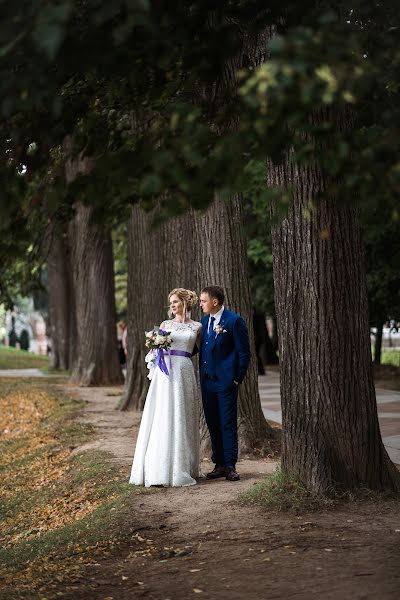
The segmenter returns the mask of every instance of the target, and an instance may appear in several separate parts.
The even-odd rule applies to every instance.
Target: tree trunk
[[[51,335],[51,366],[55,369],[69,370],[70,347],[70,315],[71,311],[68,260],[68,256],[66,242],[64,238],[54,233],[50,242],[50,246],[47,259],[48,281],[49,306]]]
[[[119,408],[139,410],[143,408],[148,388],[147,369],[144,359],[147,353],[145,345],[144,332],[168,318],[168,294],[175,286],[196,290],[195,267],[195,256],[193,242],[193,213],[173,219],[156,227],[151,227],[152,215],[144,212],[138,205],[132,209],[131,218],[128,227],[128,342],[127,379],[123,396]]]
[[[174,287],[185,287],[199,291],[206,285],[219,284],[225,289],[229,308],[240,313],[248,323],[253,356],[247,377],[240,390],[238,408],[239,432],[239,447],[242,452],[255,451],[266,453],[271,452],[271,440],[275,437],[275,433],[265,420],[260,403],[252,326],[252,311],[247,270],[247,257],[242,224],[243,219],[241,199],[238,195],[228,203],[216,201],[203,217],[195,217],[192,213],[164,224],[157,234],[149,233],[138,208],[133,209],[130,231],[129,252],[129,288],[132,296],[128,301],[128,343],[132,349],[132,357],[128,357],[129,373],[126,393],[122,403],[122,408],[129,406],[141,408],[145,397],[144,351],[137,347],[139,339],[142,349],[143,331],[154,323],[154,319],[160,310],[160,298],[164,303],[168,291]],[[232,101],[237,89],[236,70],[246,63],[260,64],[265,53],[265,35],[252,39],[244,39],[241,53],[224,68],[219,81],[198,95],[208,95],[211,104],[215,102],[224,106]],[[208,445],[208,432],[203,418],[202,431],[202,446]],[[231,123],[226,123],[225,127],[237,127],[237,120]],[[210,14],[210,27],[213,27],[214,16]],[[217,90],[219,98],[214,97]]]
[[[282,466],[285,471],[298,477],[311,489],[319,493],[325,493],[334,488],[348,489],[364,486],[374,489],[400,489],[400,475],[390,460],[382,443],[379,427],[372,371],[366,281],[363,262],[363,252],[356,210],[342,205],[325,190],[323,175],[317,167],[301,168],[288,159],[283,166],[268,166],[269,185],[292,186],[293,196],[288,215],[273,231],[275,295],[278,324],[283,422]],[[320,191],[325,191],[323,200],[318,199],[310,212],[310,202]]]
[[[91,222],[91,209],[78,203],[76,213],[70,228],[71,258],[77,334],[78,357],[73,366],[71,380],[82,385],[110,385],[123,383],[123,378],[119,363],[117,339],[114,279],[112,244],[110,236],[104,232],[100,226]]]
[[[199,283],[199,289],[207,285],[220,285],[225,290],[226,296],[225,304],[230,309],[240,314],[245,320],[248,326],[251,344],[252,358],[248,372],[239,392],[238,405],[238,422],[239,448],[241,452],[258,452],[266,454],[271,452],[271,440],[275,438],[275,432],[266,421],[262,411],[258,387],[258,377],[252,323],[252,309],[247,268],[247,259],[243,225],[242,205],[240,195],[228,202],[216,201],[208,210],[204,216],[196,219],[196,232],[198,252],[197,257],[197,276]],[[202,445],[208,445],[208,431],[204,424],[202,430]]]
[[[383,323],[380,323],[377,327],[374,349],[374,364],[380,365],[381,363],[382,346],[383,332]]]
[[[243,224],[244,220],[242,204],[242,196],[238,194],[227,202],[216,200],[203,217],[196,220],[199,288],[212,284],[221,286],[225,290],[227,307],[242,315],[248,326],[251,345],[252,357],[246,378],[240,387],[238,401],[238,425],[239,447],[240,452],[255,452],[266,454],[273,452],[271,444],[276,445],[276,433],[265,419],[261,405],[258,387],[258,372],[252,321],[252,309],[247,262],[247,255]],[[245,65],[251,64],[255,67],[263,62],[266,49],[266,32],[254,35],[241,34],[241,45],[236,56],[225,63],[218,79],[212,88],[205,92],[209,98],[224,110],[233,104],[237,93],[237,71]],[[223,124],[218,125],[218,130],[236,129],[239,124],[237,114],[226,109],[226,114],[230,115]],[[208,430],[203,422],[201,437],[203,448],[208,444]],[[210,28],[214,27],[220,16],[215,12],[210,14]],[[218,95],[213,99],[216,89]]]

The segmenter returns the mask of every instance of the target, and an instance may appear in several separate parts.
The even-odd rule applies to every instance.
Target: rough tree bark
[[[378,420],[371,360],[366,280],[363,262],[363,251],[356,209],[346,207],[330,196],[318,166],[300,168],[289,160],[281,166],[268,165],[269,185],[292,186],[293,198],[287,217],[273,231],[275,296],[278,324],[283,422],[282,465],[285,471],[299,477],[311,489],[319,493],[325,493],[334,488],[350,489],[363,485],[373,489],[400,489],[400,475],[390,460],[382,443]],[[310,213],[310,202],[321,190],[324,194],[323,200],[317,200]]]
[[[68,255],[67,246],[65,238],[54,233],[51,237],[49,250],[47,258],[49,307],[52,345],[51,343],[51,356],[50,363],[52,368],[65,370],[69,370],[70,348],[70,326],[71,304],[71,292],[69,282]]]
[[[243,317],[248,325],[251,343],[252,357],[248,372],[239,392],[238,405],[238,422],[239,448],[241,452],[259,452],[263,454],[271,452],[271,440],[275,438],[275,432],[266,421],[262,411],[258,388],[258,376],[252,325],[252,309],[248,276],[246,247],[243,226],[242,203],[239,195],[228,202],[217,201],[209,208],[204,216],[196,219],[196,229],[197,247],[202,250],[198,252],[197,276],[199,283],[199,289],[207,285],[221,285],[226,293],[226,306]],[[203,423],[201,436],[203,449],[208,443],[208,431]]]
[[[139,410],[143,408],[148,388],[147,369],[144,360],[147,350],[144,344],[144,332],[168,318],[168,294],[175,286],[196,290],[195,267],[196,257],[193,244],[193,218],[191,213],[181,217],[172,219],[156,228],[151,227],[152,215],[144,212],[138,205],[132,209],[131,217],[128,227],[128,351],[127,378],[124,392],[119,408]]]
[[[216,200],[203,217],[196,220],[197,244],[199,261],[198,274],[199,288],[212,284],[220,285],[226,290],[226,303],[230,309],[242,315],[248,325],[250,335],[252,358],[245,380],[240,388],[238,400],[238,422],[239,448],[241,452],[259,452],[264,455],[272,452],[272,445],[276,445],[276,433],[267,422],[262,411],[258,387],[258,373],[252,322],[252,310],[247,263],[247,255],[243,224],[242,196],[238,194],[227,202]],[[266,48],[266,32],[256,35],[237,34],[241,36],[241,45],[236,55],[224,64],[219,78],[211,88],[205,92],[217,107],[227,108],[233,102],[237,92],[237,73],[240,68],[250,65],[257,66],[264,60]],[[219,131],[238,128],[238,116],[230,117],[217,127]],[[208,442],[208,432],[203,422],[201,436],[203,448]],[[210,28],[214,28],[217,12],[210,15]]]
[[[110,385],[124,383],[119,361],[116,322],[115,289],[113,254],[111,236],[98,224],[92,222],[92,209],[78,202],[75,206],[75,214],[69,225],[68,236],[71,299],[70,341],[70,355],[71,381],[84,385]],[[66,158],[65,165],[65,177],[67,184],[73,182],[79,174],[89,174],[93,166],[93,161],[89,156],[73,156],[73,141],[71,136],[66,136],[63,143],[63,150]]]
[[[265,453],[271,452],[271,440],[275,438],[275,432],[267,423],[262,412],[259,394],[252,328],[252,314],[247,269],[247,257],[242,224],[241,198],[237,196],[227,203],[215,202],[203,217],[196,217],[191,213],[179,219],[174,219],[162,226],[163,233],[148,235],[138,208],[134,209],[130,227],[129,256],[129,278],[128,321],[128,343],[132,349],[132,355],[128,362],[130,372],[125,395],[122,402],[122,408],[131,407],[142,408],[147,388],[143,383],[146,376],[143,365],[144,353],[142,342],[144,328],[151,326],[159,308],[157,295],[164,298],[170,289],[177,286],[190,288],[198,291],[207,284],[218,284],[226,289],[228,307],[242,314],[249,325],[253,355],[248,374],[240,392],[238,408],[240,451],[257,451]],[[211,103],[215,102],[224,105],[232,100],[237,88],[236,71],[246,63],[260,64],[265,52],[265,35],[256,38],[243,40],[243,48],[236,58],[228,64],[221,74],[221,79],[208,89],[197,93],[207,95]],[[207,444],[208,434],[203,421],[202,432],[203,451]],[[143,312],[141,306],[143,302],[150,302]],[[236,123],[226,123],[226,127],[237,127]],[[210,16],[210,27],[213,27],[213,16]],[[136,303],[137,295],[144,300]],[[149,322],[143,323],[143,314]],[[166,261],[162,260],[163,256],[169,257]],[[137,348],[138,340],[142,349]]]
[[[113,259],[111,236],[104,232],[101,226],[91,222],[92,208],[77,204],[76,213],[70,225],[70,239],[72,274],[75,306],[78,357],[72,367],[71,381],[84,385],[109,385],[123,383],[123,379],[118,358]]]

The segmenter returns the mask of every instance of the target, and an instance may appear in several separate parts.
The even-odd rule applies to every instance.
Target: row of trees
[[[130,205],[128,255],[129,286],[128,315],[130,364],[124,404],[143,402],[144,390],[142,334],[151,321],[163,318],[165,293],[176,284],[194,288],[217,282],[226,287],[228,304],[250,321],[251,310],[243,227],[243,194],[248,188],[266,212],[271,209],[276,314],[278,319],[283,417],[283,468],[301,478],[311,488],[322,493],[336,487],[400,488],[400,479],[383,446],[379,431],[371,365],[366,281],[356,199],[381,205],[392,215],[400,178],[397,161],[399,140],[391,127],[399,109],[395,70],[400,57],[395,41],[398,18],[395,2],[379,2],[367,7],[356,1],[350,11],[345,2],[272,2],[268,7],[254,0],[221,3],[197,2],[190,5],[121,0],[106,6],[94,0],[60,0],[56,4],[23,2],[25,11],[7,6],[0,55],[3,125],[1,168],[7,183],[2,209],[5,234],[1,248],[8,248],[13,230],[20,253],[30,248],[39,221],[56,236],[60,226],[64,232],[58,254],[67,253],[68,281],[72,323],[62,325],[78,342],[71,364],[75,379],[85,383],[116,381],[120,375],[100,349],[112,346],[116,325],[103,317],[115,313],[109,229],[124,217]],[[254,363],[240,398],[241,439],[244,447],[267,447],[271,431],[261,414]],[[162,223],[158,230],[149,230],[149,220]]]

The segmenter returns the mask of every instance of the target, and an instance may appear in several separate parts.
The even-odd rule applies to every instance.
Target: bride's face
[[[176,294],[173,294],[170,298],[170,312],[174,315],[182,315],[183,313],[183,304],[179,298]]]

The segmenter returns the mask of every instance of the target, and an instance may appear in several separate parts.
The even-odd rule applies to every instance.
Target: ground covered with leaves
[[[186,600],[194,596],[210,600],[264,600],[268,598],[322,598],[329,600],[397,600],[400,586],[400,513],[398,500],[371,495],[332,502],[320,502],[295,483],[286,481],[279,470],[277,461],[243,456],[238,463],[241,480],[235,483],[200,479],[197,486],[146,490],[127,484],[140,414],[116,411],[120,389],[73,388],[53,378],[37,380],[0,379],[0,483],[3,494],[0,535],[0,597],[9,600],[129,600],[140,598],[148,600]],[[209,461],[202,461],[202,471],[207,472],[211,466]]]
[[[127,485],[126,478],[120,475],[119,469],[107,461],[108,455],[99,451],[74,454],[74,449],[93,435],[92,427],[74,422],[74,418],[82,407],[82,403],[62,394],[55,380],[18,380],[0,379],[0,482],[2,497],[0,512],[0,596],[5,598],[58,597],[61,585],[65,592],[81,580],[83,567],[109,555],[125,539],[127,522],[138,493],[137,489]]]

